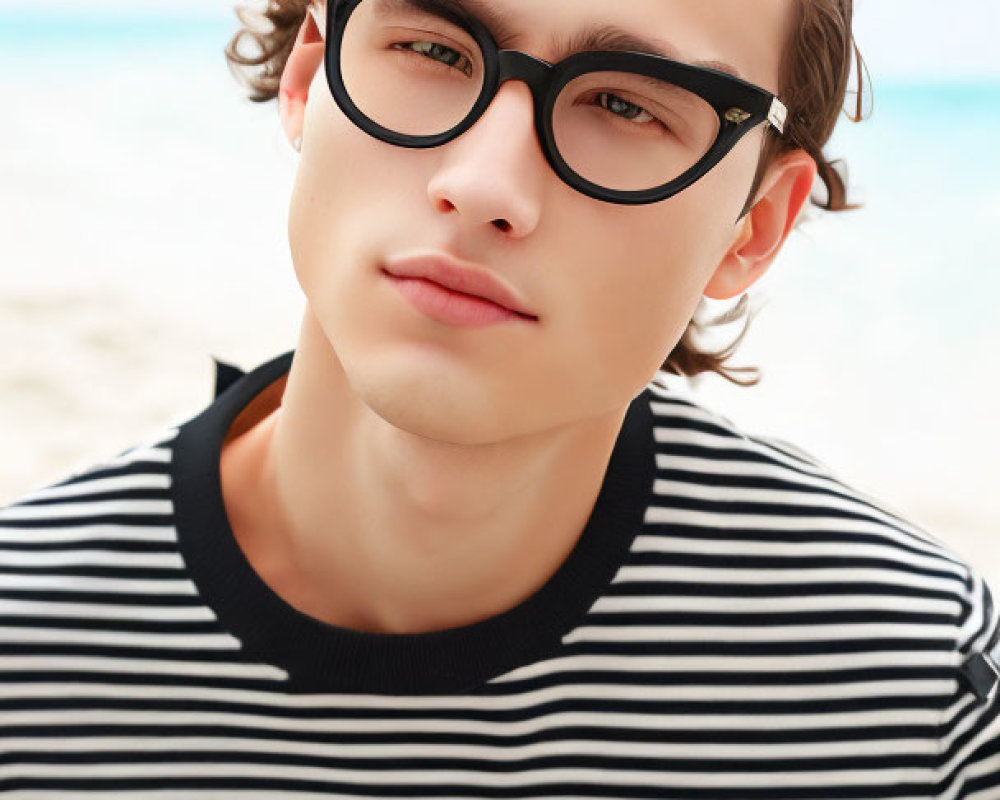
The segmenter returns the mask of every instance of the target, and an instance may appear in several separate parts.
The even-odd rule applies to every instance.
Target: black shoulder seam
[[[244,370],[234,364],[220,360],[213,355],[212,359],[215,363],[216,368],[215,377],[214,398],[218,398],[226,389],[246,374]]]

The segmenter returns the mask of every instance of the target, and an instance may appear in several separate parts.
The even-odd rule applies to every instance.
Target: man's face
[[[764,127],[752,131],[704,178],[668,200],[646,205],[616,205],[590,198],[564,184],[548,165],[535,134],[531,93],[523,82],[508,81],[473,128],[443,146],[420,150],[383,143],[357,128],[334,103],[321,66],[311,80],[302,135],[303,147],[290,210],[289,237],[296,273],[314,318],[362,399],[387,419],[407,420],[412,432],[461,443],[487,442],[543,430],[621,408],[644,387],[683,334],[705,289],[745,224],[735,222],[752,184]],[[520,39],[511,46],[551,62],[553,40],[569,38],[587,26],[606,23],[671,42],[685,61],[716,60],[732,63],[746,80],[776,92],[780,59],[794,0],[727,0],[726,4],[672,0],[491,0],[514,20]],[[414,308],[381,271],[384,261],[416,251],[439,250],[479,265],[515,288],[537,319],[468,329],[439,322]]]

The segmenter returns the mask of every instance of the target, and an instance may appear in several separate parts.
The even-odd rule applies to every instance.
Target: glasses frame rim
[[[446,144],[472,128],[490,106],[500,88],[507,80],[522,80],[532,93],[534,126],[547,162],[560,179],[572,188],[596,200],[623,205],[643,205],[667,200],[701,179],[719,163],[745,135],[763,123],[782,137],[788,110],[775,93],[730,74],[649,53],[595,50],[577,52],[553,64],[517,49],[500,49],[485,25],[473,16],[448,15],[449,20],[475,37],[483,57],[485,71],[482,89],[470,111],[459,123],[443,133],[423,136],[403,134],[383,126],[366,116],[352,101],[344,84],[340,63],[342,36],[352,12],[365,0],[327,0],[324,70],[329,89],[341,110],[361,129],[383,142],[413,149],[433,148]],[[675,179],[650,189],[630,191],[611,189],[592,182],[575,172],[563,159],[556,144],[551,115],[559,93],[567,83],[585,73],[613,69],[668,80],[698,95],[715,110],[720,123],[714,143],[696,163]],[[749,210],[750,197],[739,218]]]

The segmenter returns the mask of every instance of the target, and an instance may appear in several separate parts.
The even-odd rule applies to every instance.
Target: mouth
[[[435,281],[429,278],[415,278],[412,280],[421,280],[433,285],[435,287],[459,298],[467,298],[502,310],[512,315],[528,321],[537,321],[537,317],[529,314],[526,314],[485,297],[470,293],[461,291]],[[391,273],[386,273],[395,278]],[[405,277],[400,280],[407,280]]]
[[[396,278],[407,279],[419,278],[459,297],[474,298],[500,307],[522,319],[537,321],[537,317],[527,307],[517,291],[498,274],[487,268],[471,262],[463,261],[446,252],[436,251],[403,258],[396,258],[381,264],[382,269]]]
[[[427,316],[445,324],[462,327],[484,327],[504,322],[520,321],[537,322],[537,317],[511,309],[492,300],[443,285],[425,276],[399,276],[382,267],[381,273],[413,307]]]

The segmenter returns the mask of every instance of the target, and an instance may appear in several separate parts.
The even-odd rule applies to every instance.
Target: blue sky
[[[1000,25],[1000,1],[992,0],[857,0],[855,32],[858,43],[871,71],[881,77],[940,78],[973,78],[1000,79],[1000,60],[995,41]],[[0,11],[30,12],[33,16],[47,13],[76,15],[100,12],[119,12],[130,16],[171,13],[208,19],[236,21],[231,0],[49,0],[41,9],[35,0],[0,0]]]
[[[871,70],[882,75],[924,77],[932,76],[1000,79],[1000,57],[997,50],[996,37],[1000,27],[1000,2],[994,0],[856,0],[855,36],[862,53]]]

